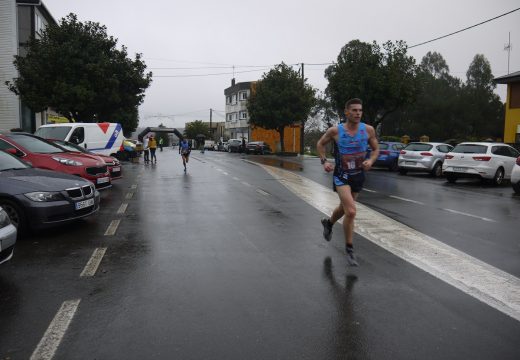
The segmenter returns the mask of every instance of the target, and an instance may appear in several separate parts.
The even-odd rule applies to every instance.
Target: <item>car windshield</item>
[[[65,151],[61,148],[46,141],[37,138],[32,136],[24,135],[7,135],[15,142],[26,149],[30,152],[37,153],[61,153]]]
[[[82,147],[68,142],[57,140],[52,142],[67,150],[68,151],[77,152],[81,152],[86,153],[87,151],[83,148]]]
[[[384,150],[389,148],[389,144],[383,143],[379,143],[379,146],[380,150]]]
[[[459,144],[450,152],[457,153],[474,153],[483,154],[487,152],[487,146],[485,145],[471,144]]]
[[[24,169],[29,168],[29,166],[20,160],[16,158],[16,157],[2,151],[0,151],[0,171],[15,169]]]
[[[53,126],[49,127],[45,126],[46,127],[40,127],[35,133],[35,135],[48,139],[54,139],[65,140],[67,135],[70,131],[72,127],[73,126]]]
[[[431,150],[433,146],[429,144],[423,143],[409,143],[404,149],[404,150],[411,151],[427,151]]]

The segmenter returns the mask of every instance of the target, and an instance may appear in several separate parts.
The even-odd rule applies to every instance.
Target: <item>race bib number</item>
[[[341,162],[342,170],[347,172],[352,171],[361,170],[364,166],[362,165],[364,161],[366,156],[366,152],[362,152],[364,153],[346,154],[341,155]]]

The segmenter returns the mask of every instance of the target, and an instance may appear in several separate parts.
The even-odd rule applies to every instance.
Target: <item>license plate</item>
[[[104,177],[102,178],[98,178],[97,180],[97,184],[102,184],[106,183],[110,181],[110,178],[108,177]]]
[[[465,172],[466,170],[466,168],[460,167],[453,167],[453,171],[460,172]]]
[[[416,162],[412,161],[405,161],[405,165],[416,165]]]
[[[80,201],[76,203],[75,204],[75,209],[78,210],[94,205],[94,198],[91,198],[91,199]]]
[[[118,172],[122,169],[119,167],[113,167],[112,170],[114,172]]]

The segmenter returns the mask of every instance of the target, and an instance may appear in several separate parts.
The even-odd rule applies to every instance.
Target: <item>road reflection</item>
[[[356,300],[354,294],[354,286],[358,280],[357,275],[349,274],[346,275],[344,285],[337,281],[334,270],[331,257],[325,257],[323,265],[323,273],[325,277],[330,283],[331,294],[336,304],[336,322],[333,336],[334,354],[329,358],[344,359],[366,359],[370,358],[368,350],[361,325],[356,316],[356,307],[355,309]]]
[[[289,159],[281,157],[273,156],[248,156],[248,160],[271,166],[283,168],[288,170],[299,171],[303,171],[304,167],[303,168],[303,163],[300,158],[296,157],[292,157]]]

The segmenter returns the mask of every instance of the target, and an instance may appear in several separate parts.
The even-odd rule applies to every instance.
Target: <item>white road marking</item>
[[[80,273],[80,277],[90,277],[94,276],[106,252],[107,248],[96,248],[81,274]]]
[[[260,189],[256,189],[256,193],[257,192],[265,196],[269,196],[270,194]]]
[[[133,184],[131,187],[132,189],[136,189],[138,185],[137,184]]]
[[[39,343],[29,359],[31,360],[48,360],[52,359],[61,342],[64,335],[73,318],[81,300],[82,299],[76,299],[74,300],[69,300],[64,302],[58,312],[53,319]]]
[[[120,223],[120,220],[113,220],[108,227],[104,235],[107,236],[111,236],[115,234]]]
[[[221,172],[225,175],[229,175],[227,172],[223,171]]]
[[[134,193],[132,192],[128,192],[130,193],[127,193],[125,198],[128,200],[132,199]]]
[[[452,247],[438,240],[417,231],[357,202],[356,232],[360,235],[399,257],[494,308],[515,319],[520,321],[520,279]],[[326,215],[330,215],[333,209],[337,206],[338,198],[331,190],[311,180],[285,170],[260,164],[271,175],[296,195]]]
[[[417,201],[409,199],[396,196],[390,195],[388,196],[391,198],[392,198],[400,200],[407,202],[409,202],[421,205],[425,205],[424,203]]]
[[[447,208],[446,208],[441,209],[452,213],[453,213],[470,217],[476,218],[484,221],[491,222],[495,222],[497,221],[488,218],[482,217],[475,215]]]
[[[365,188],[363,188],[362,191],[364,191],[372,193],[377,193],[377,191]]]
[[[236,177],[233,177],[234,180],[239,181],[240,181],[240,179]]]
[[[117,214],[123,214],[125,213],[128,206],[128,203],[122,203],[120,207],[117,212]]]
[[[244,181],[241,182],[241,183],[246,186],[251,187],[252,185]]]

